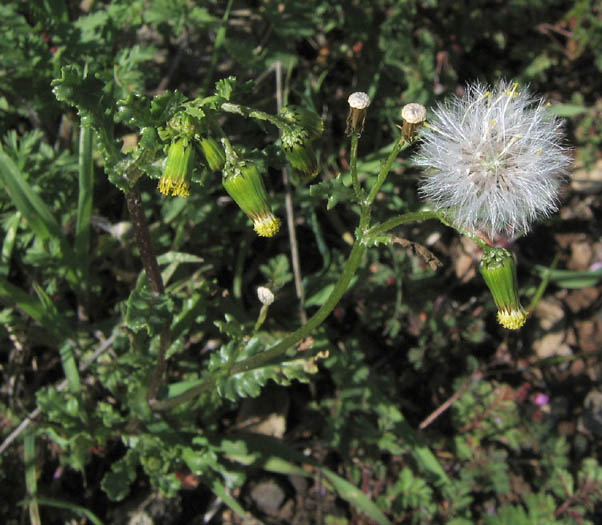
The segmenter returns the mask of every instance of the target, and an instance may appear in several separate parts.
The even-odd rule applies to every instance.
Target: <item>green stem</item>
[[[355,133],[351,136],[350,159],[350,170],[353,188],[357,198],[359,202],[363,202],[365,196],[359,183],[357,172],[357,156],[359,137],[359,133]]]
[[[265,321],[267,317],[267,314],[269,309],[269,305],[265,304],[261,307],[259,315],[254,327],[254,332],[257,332],[261,327]]]
[[[347,289],[360,263],[366,248],[362,242],[357,241],[353,246],[343,271],[335,287],[326,301],[314,315],[309,319],[307,323],[272,347],[234,365],[229,372],[233,375],[264,366],[275,359],[281,356],[291,347],[304,339],[328,317]],[[162,401],[156,401],[153,408],[160,410],[167,410],[181,403],[188,401],[213,388],[217,377],[221,377],[218,371],[216,373],[199,385],[178,396]]]
[[[367,199],[367,204],[372,204],[385,181],[387,176],[389,173],[393,163],[401,151],[405,150],[411,144],[400,139],[394,145],[392,150],[384,164],[382,164],[377,180],[370,192]]]
[[[341,275],[333,290],[325,302],[313,316],[309,319],[307,323],[288,336],[271,348],[247,359],[239,363],[232,368],[232,373],[234,374],[246,371],[263,366],[277,357],[285,353],[288,348],[303,340],[327,318],[343,296],[358,268],[366,249],[362,242],[357,241],[354,245]]]
[[[558,263],[560,258],[560,254],[556,254],[551,265],[544,275],[543,279],[535,293],[527,309],[527,313],[531,314],[537,306],[543,295],[549,283],[552,272],[556,267]]]
[[[437,212],[425,212],[409,213],[385,222],[369,230],[371,205],[397,156],[408,144],[401,141],[397,142],[386,161],[382,166],[377,181],[372,189],[368,198],[364,200],[357,176],[356,166],[358,137],[353,135],[351,145],[351,159],[350,163],[354,189],[360,201],[361,208],[357,239],[354,243],[342,273],[333,290],[326,301],[308,321],[298,329],[270,348],[246,359],[232,366],[228,365],[214,373],[200,384],[181,394],[165,400],[154,400],[153,408],[159,410],[168,410],[184,402],[188,401],[213,388],[219,377],[235,375],[265,366],[283,356],[287,350],[303,340],[329,316],[344,294],[357,270],[368,245],[366,241],[368,237],[381,233],[401,224],[440,217]],[[276,117],[234,104],[227,103],[222,105],[222,109],[245,116],[251,116],[275,123]]]
[[[36,465],[35,442],[35,434],[32,432],[28,432],[24,438],[24,451],[25,477],[29,510],[30,521],[32,525],[40,525],[41,521],[37,498],[37,472]]]
[[[437,219],[441,220],[441,217],[439,213],[435,211],[423,211],[421,212],[408,213],[397,216],[375,225],[366,231],[366,237],[368,238],[377,236],[403,224],[411,222],[419,222],[432,219]]]

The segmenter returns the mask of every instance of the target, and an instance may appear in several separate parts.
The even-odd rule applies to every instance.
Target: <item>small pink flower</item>
[[[543,406],[548,404],[549,402],[549,396],[545,394],[541,393],[537,393],[533,395],[532,400],[535,405],[539,406]]]

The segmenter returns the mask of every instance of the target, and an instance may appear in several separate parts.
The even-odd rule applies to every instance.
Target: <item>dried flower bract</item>
[[[364,125],[366,115],[366,111],[371,102],[369,95],[363,92],[354,92],[348,97],[349,111],[346,123],[346,134],[349,136],[356,134],[361,135]]]
[[[403,120],[402,135],[404,140],[408,142],[412,141],[416,137],[417,129],[426,121],[426,109],[423,105],[416,103],[409,103],[402,108],[401,116]]]

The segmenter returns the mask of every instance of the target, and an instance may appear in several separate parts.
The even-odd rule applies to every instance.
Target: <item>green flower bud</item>
[[[186,139],[176,139],[170,143],[164,171],[158,185],[159,190],[163,195],[180,196],[185,197],[189,195],[190,185],[190,181],[194,167],[195,158],[194,149],[191,143]]]
[[[281,138],[282,148],[287,159],[294,169],[298,171],[304,179],[310,179],[315,177],[319,172],[319,166],[317,158],[309,138],[309,133],[306,129],[298,127],[293,127],[292,129],[283,131]]]
[[[285,156],[293,168],[301,175],[303,179],[308,180],[317,176],[319,172],[319,166],[316,155],[311,144],[309,144],[296,146],[289,150],[285,150]]]
[[[203,153],[209,167],[213,171],[221,171],[224,166],[226,158],[225,153],[223,149],[216,140],[210,137],[201,139],[200,143]]]
[[[499,248],[492,248],[484,253],[479,269],[492,295],[498,310],[497,320],[504,328],[515,330],[521,328],[526,321],[528,315],[521,305],[518,295],[516,265],[512,254],[507,250]]]
[[[157,129],[161,140],[166,141],[172,140],[175,138],[185,138],[191,141],[197,130],[197,123],[191,116],[183,112],[180,112],[170,119],[166,127]]]
[[[321,136],[324,130],[324,123],[317,113],[309,109],[298,106],[286,106],[280,110],[279,115],[290,124],[300,127],[308,132],[308,136],[309,140],[313,140]]]
[[[222,182],[225,189],[242,210],[252,221],[256,232],[259,236],[270,237],[278,233],[280,226],[280,220],[272,213],[267,194],[262,177],[256,165],[249,162],[242,161],[234,165],[226,165]]]

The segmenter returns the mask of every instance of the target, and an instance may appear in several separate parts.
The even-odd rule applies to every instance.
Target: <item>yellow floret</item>
[[[260,236],[265,237],[272,237],[279,231],[281,222],[277,217],[272,214],[267,215],[253,220],[254,229],[256,233]]]
[[[185,197],[189,196],[190,186],[184,179],[175,180],[165,176],[160,179],[158,186],[159,191],[163,194],[167,196],[180,196]]]
[[[519,310],[505,311],[507,310],[499,310],[497,317],[499,322],[504,328],[513,330],[517,330],[521,328],[525,323],[527,319],[528,315],[521,307]]]

